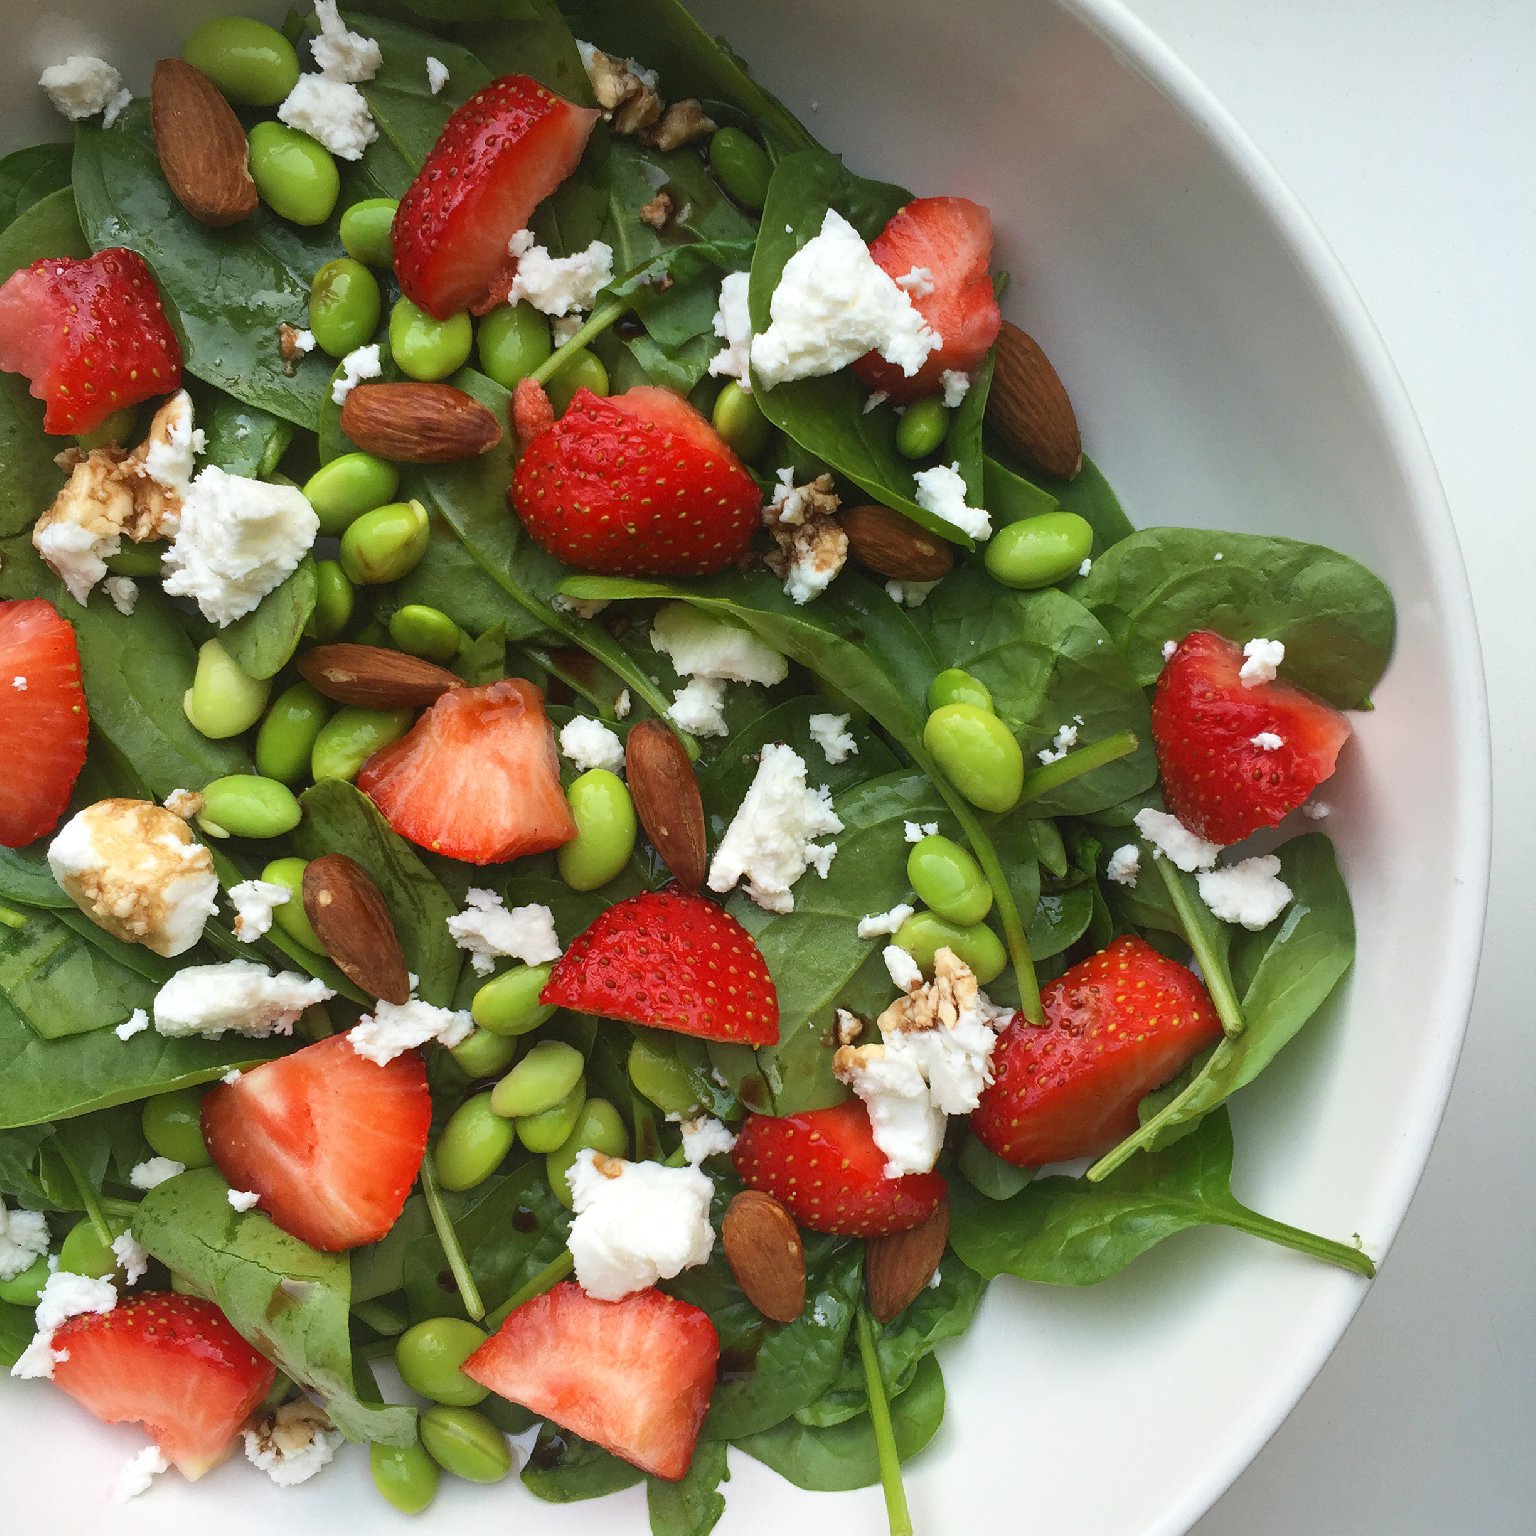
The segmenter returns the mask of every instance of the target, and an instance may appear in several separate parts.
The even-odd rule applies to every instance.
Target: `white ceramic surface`
[[[1285,532],[1341,546],[1379,569],[1397,592],[1401,624],[1397,656],[1329,800],[1360,923],[1360,957],[1346,997],[1238,1102],[1238,1193],[1268,1213],[1341,1236],[1357,1230],[1378,1258],[1389,1243],[1423,1163],[1452,1073],[1470,992],[1485,889],[1488,812],[1486,727],[1475,635],[1454,539],[1418,430],[1363,312],[1304,217],[1223,113],[1151,37],[1108,0],[969,0],[936,18],[919,0],[778,0],[748,9],[717,2],[700,7],[830,144],[861,170],[986,200],[999,222],[1000,262],[1022,277],[1008,308],[1042,339],[1074,391],[1088,443],[1136,519]],[[1183,1532],[1264,1442],[1333,1345],[1363,1293],[1353,1278],[1223,1232],[1176,1238],[1113,1282],[1083,1294],[996,1284],[977,1329],[943,1355],[951,1399],[943,1434],[908,1476],[919,1531],[1125,1536]],[[581,1535],[645,1528],[641,1497],[552,1510],[519,1493],[456,1489],[424,1520],[395,1519],[374,1500],[359,1456],[297,1493],[281,1493],[236,1464],[191,1489],[168,1483],[126,1510],[104,1505],[119,1462],[143,1441],[136,1431],[99,1429],[51,1393],[0,1391],[10,1530],[146,1533],[313,1531],[353,1518],[379,1529],[518,1528]],[[66,0],[43,17],[22,0],[0,0],[9,27],[7,144],[53,128],[30,88],[39,69],[70,51],[102,51],[144,88],[150,60],[173,47],[196,3],[146,9]],[[878,1495],[805,1496],[738,1456],[722,1533],[768,1536],[796,1521],[861,1536],[885,1529]]]

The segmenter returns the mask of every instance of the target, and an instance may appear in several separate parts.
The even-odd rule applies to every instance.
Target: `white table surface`
[[[1536,743],[1536,393],[1536,7],[1530,0],[1128,0],[1131,7],[1207,82],[1300,195],[1367,302],[1414,401],[1449,496],[1477,606],[1492,704],[1495,818],[1490,916],[1478,991],[1458,1078],[1424,1180],[1384,1270],[1329,1364],[1267,1449],[1196,1530],[1196,1536],[1511,1536],[1536,1530],[1536,1027],[1528,981],[1536,921],[1536,823],[1527,807]]]

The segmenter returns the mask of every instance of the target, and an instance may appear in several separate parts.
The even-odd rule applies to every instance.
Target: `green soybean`
[[[371,267],[393,268],[392,224],[399,205],[395,200],[387,198],[372,198],[353,203],[342,213],[339,223],[339,234],[343,246],[349,256]]]
[[[200,1116],[201,1092],[195,1089],[181,1089],[152,1096],[144,1101],[141,1110],[141,1127],[146,1141],[155,1154],[181,1163],[190,1169],[209,1166],[212,1160],[203,1141]]]
[[[956,924],[969,925],[981,922],[991,912],[993,893],[974,857],[963,847],[947,837],[931,834],[912,846],[907,857],[907,876],[919,899],[940,916]]]
[[[271,704],[258,730],[254,754],[255,765],[262,776],[292,786],[308,773],[315,742],[332,709],[331,704],[308,684],[301,681],[290,686]]]
[[[323,224],[332,212],[340,191],[340,176],[335,161],[322,145],[307,135],[279,122],[268,121],[255,124],[249,132],[249,168],[260,198],[282,218],[305,227]]]
[[[539,996],[552,971],[551,964],[517,966],[492,978],[478,989],[471,1002],[471,1014],[476,1024],[484,1029],[503,1036],[519,1036],[536,1028],[554,1014],[556,1007],[540,1003]]]
[[[506,1477],[511,1469],[511,1455],[505,1436],[489,1418],[473,1409],[435,1405],[423,1411],[420,1420],[421,1440],[429,1454],[445,1470],[463,1479],[480,1483],[495,1483]]]
[[[223,95],[236,104],[250,106],[277,106],[288,96],[299,78],[300,68],[294,47],[278,30],[249,17],[227,16],[208,19],[192,31],[182,45],[181,57],[210,78]]]
[[[341,358],[370,340],[378,326],[382,304],[380,287],[373,273],[361,263],[349,257],[341,257],[328,262],[317,271],[312,281],[309,308],[309,327],[320,347],[333,357]]]
[[[114,1274],[119,1267],[118,1260],[109,1242],[104,1242],[89,1219],[83,1217],[67,1233],[59,1249],[59,1269],[64,1272],[95,1278],[105,1278]],[[115,1221],[110,1223],[113,1231],[119,1234],[124,1228],[123,1224]]]
[[[535,1044],[496,1086],[491,1095],[491,1106],[497,1114],[509,1119],[540,1114],[563,1102],[582,1077],[585,1064],[581,1052],[569,1044],[553,1040],[544,1040]]]
[[[473,326],[468,312],[462,312],[442,321],[402,296],[392,307],[389,327],[390,349],[393,360],[408,377],[423,381],[436,381],[448,376],[467,362],[474,344]]]
[[[351,620],[355,604],[355,594],[351,581],[336,560],[321,560],[316,563],[317,594],[315,606],[305,627],[305,635],[323,643],[335,639],[345,631]]]
[[[927,697],[928,708],[931,712],[949,704],[968,704],[987,711],[993,711],[992,696],[986,685],[961,668],[948,668],[938,673],[930,684]]]
[[[367,453],[358,451],[343,454],[321,466],[303,486],[303,493],[319,519],[321,534],[338,538],[356,518],[392,501],[398,492],[400,475],[396,466]]]
[[[726,127],[718,130],[711,138],[708,151],[711,169],[727,193],[746,208],[756,211],[762,208],[766,200],[773,167],[766,152],[753,138],[740,128]]]
[[[546,390],[556,415],[564,414],[578,390],[585,389],[598,397],[606,397],[610,391],[610,381],[606,368],[597,355],[587,348],[578,348],[546,383]]]
[[[576,836],[557,849],[557,865],[563,881],[575,891],[594,891],[615,877],[629,863],[639,827],[632,799],[622,779],[607,769],[592,769],[580,775],[568,788],[567,797],[577,829]]]
[[[9,1280],[0,1281],[0,1302],[23,1307],[34,1307],[51,1271],[49,1267],[48,1258],[46,1254],[39,1256],[32,1264]]]
[[[136,426],[137,414],[132,408],[125,407],[111,414],[90,432],[76,435],[76,442],[81,449],[87,452],[95,449],[125,443]]]
[[[464,1375],[462,1365],[486,1341],[487,1335],[472,1323],[458,1318],[446,1316],[426,1319],[407,1329],[396,1341],[394,1355],[397,1370],[408,1389],[435,1402],[451,1406],[472,1407],[488,1396],[488,1389]]]
[[[628,1151],[628,1136],[624,1118],[612,1103],[603,1099],[593,1098],[586,1101],[571,1133],[559,1147],[546,1155],[546,1173],[552,1193],[569,1209],[573,1204],[567,1176],[580,1152],[588,1148],[612,1157],[623,1157]]]
[[[259,878],[263,881],[279,885],[289,890],[290,899],[274,908],[273,915],[276,925],[298,944],[317,953],[325,953],[324,946],[315,932],[303,905],[302,887],[307,861],[294,855],[271,861],[262,871]]]
[[[525,1149],[534,1154],[545,1155],[558,1149],[572,1134],[586,1099],[585,1080],[580,1079],[565,1098],[555,1105],[539,1113],[522,1117],[515,1121],[517,1138]]]
[[[1028,590],[1049,586],[1076,574],[1091,551],[1094,533],[1090,524],[1075,512],[1057,511],[1029,517],[1001,528],[985,546],[984,561],[987,571],[1001,584],[1015,589]]]
[[[254,774],[237,774],[222,777],[205,786],[202,792],[204,804],[198,815],[199,825],[208,835],[263,839],[279,836],[294,829],[302,818],[302,809],[292,791],[277,780]]]
[[[526,302],[498,307],[483,317],[479,324],[477,341],[481,370],[509,391],[552,356],[553,346],[548,319]]]
[[[948,946],[972,971],[984,986],[1000,975],[1007,965],[1007,954],[1002,942],[993,931],[982,924],[962,925],[949,922],[934,912],[919,912],[906,920],[897,931],[892,941],[897,947],[907,951],[925,972],[931,972],[937,950]]]
[[[515,1060],[520,1047],[517,1037],[499,1035],[478,1027],[460,1043],[450,1048],[450,1054],[469,1078],[478,1080],[498,1076],[506,1071]]]
[[[494,1112],[489,1091],[469,1098],[455,1110],[445,1124],[434,1153],[437,1174],[443,1188],[453,1191],[467,1190],[480,1184],[492,1174],[511,1150],[515,1137],[514,1125]]]
[[[317,782],[327,778],[352,780],[371,755],[405,734],[413,722],[414,714],[409,710],[373,710],[350,706],[343,708],[328,720],[317,735],[311,759],[311,775]]]
[[[183,710],[188,720],[199,733],[215,741],[240,735],[257,723],[265,710],[270,690],[269,680],[252,678],[241,669],[217,639],[209,639],[199,648],[193,683],[183,696]]]
[[[415,499],[391,503],[362,514],[342,534],[340,550],[341,566],[350,580],[358,585],[375,585],[397,580],[410,572],[425,555],[430,535],[430,521],[424,505]]]
[[[773,425],[764,414],[754,395],[746,391],[738,381],[730,380],[715,399],[711,414],[712,424],[721,437],[742,460],[749,462],[756,460],[764,453],[773,434]]]
[[[375,1485],[382,1496],[396,1509],[407,1514],[420,1513],[431,1504],[437,1493],[439,1478],[438,1465],[418,1441],[406,1446],[390,1446],[375,1441],[369,1446],[370,1468]]]
[[[406,653],[439,663],[450,661],[458,652],[465,641],[464,633],[450,616],[436,608],[419,604],[408,604],[397,610],[389,619],[388,632],[395,646]]]
[[[911,460],[925,459],[935,453],[942,444],[948,431],[950,412],[939,396],[927,396],[912,403],[900,418],[896,427],[895,441],[898,453]]]
[[[679,1058],[672,1042],[637,1036],[629,1052],[627,1067],[630,1083],[639,1094],[667,1114],[687,1115],[700,1108],[700,1096],[691,1073]]]
[[[981,809],[1001,813],[1016,805],[1022,790],[1023,772],[1022,748],[1003,722],[994,714],[970,704],[948,704],[931,713],[924,727],[923,742],[960,795]]]

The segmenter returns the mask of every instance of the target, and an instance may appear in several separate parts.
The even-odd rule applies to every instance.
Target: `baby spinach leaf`
[[[70,186],[72,148],[68,143],[50,142],[30,146],[13,152],[0,160],[0,229],[7,227],[18,217],[44,198]]]
[[[1032,469],[1024,470],[1006,450],[992,444],[985,461],[986,505],[996,526],[1057,509],[1071,511],[1083,517],[1093,528],[1092,558],[1096,559],[1135,530],[1100,468],[1085,455],[1079,473],[1068,482]]]
[[[1041,891],[1029,927],[1030,951],[1038,962],[1062,953],[1078,941],[1088,929],[1093,915],[1093,883],[1080,879],[1069,883],[1060,883],[1053,889]]]
[[[1014,522],[1060,509],[1055,498],[1025,477],[1004,465],[989,453],[983,456],[984,505],[988,510],[995,528],[1000,528]]]
[[[573,1433],[547,1423],[541,1427],[531,1454],[520,1475],[526,1488],[538,1498],[556,1504],[573,1503],[609,1495],[639,1483],[646,1475],[637,1467]]]
[[[233,660],[252,678],[271,679],[284,667],[296,651],[318,596],[318,580],[314,561],[306,556],[289,576],[263,598],[251,612],[222,631],[219,639]]]
[[[31,1309],[7,1303],[0,1303],[0,1367],[8,1371],[17,1361],[31,1342],[35,1332],[34,1316]]]
[[[502,585],[493,579],[442,520],[434,518],[425,557],[405,577],[376,590],[380,594],[375,616],[386,619],[401,607],[419,603],[451,613],[457,623],[470,634],[480,635],[501,625],[508,642],[520,643],[548,634],[547,625],[527,607],[512,599]]]
[[[972,376],[972,382],[960,404],[951,414],[939,461],[958,464],[966,486],[968,504],[988,509],[985,458],[983,444],[983,422],[996,362],[996,352],[990,349]],[[1001,276],[994,281],[999,298],[1007,279]],[[994,517],[994,527],[1000,526]]]
[[[653,1536],[709,1536],[725,1512],[726,1502],[720,1488],[729,1478],[726,1444],[722,1442],[705,1442],[697,1445],[686,1475],[679,1481],[668,1481],[652,1477],[647,1478],[647,1506]]]
[[[450,33],[462,46],[473,49],[492,74],[526,73],[568,99],[584,105],[593,105],[592,91],[570,28],[553,0],[470,0],[482,10],[494,5],[498,19],[494,29],[476,25],[473,12],[457,0],[414,0],[413,10],[451,22]]]
[[[123,945],[99,930],[102,946],[88,941],[67,922],[65,914],[33,910],[22,928],[0,927],[0,1010],[24,1021],[41,1039],[52,1040],[121,1024],[136,1009],[150,1009],[159,984],[174,967],[166,965],[158,980],[147,977],[141,969],[124,962],[121,952],[138,947]],[[158,967],[160,958],[143,951]]]
[[[283,1231],[259,1211],[236,1213],[228,1203],[228,1185],[214,1169],[185,1173],[149,1191],[133,1220],[133,1235],[196,1293],[216,1302],[238,1332],[289,1376],[319,1397],[336,1426],[350,1439],[405,1446],[415,1439],[416,1412],[410,1407],[370,1405],[362,1400],[354,1383],[349,1329],[350,1287],[349,1261],[344,1254],[320,1253]]]
[[[70,191],[66,188],[49,193],[23,212],[0,233],[0,279],[7,278],[17,270],[47,256],[84,257],[90,253]]]
[[[229,474],[261,479],[272,473],[290,444],[295,429],[293,423],[194,381],[195,418],[206,437],[203,461],[219,466]]]

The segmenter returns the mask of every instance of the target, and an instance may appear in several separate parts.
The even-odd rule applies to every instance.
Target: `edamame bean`
[[[339,223],[339,234],[344,248],[352,258],[373,267],[393,268],[392,224],[399,205],[394,199],[374,198],[353,203],[342,213]]]
[[[330,215],[339,194],[340,180],[337,164],[324,147],[304,133],[272,120],[254,124],[249,133],[249,167],[259,195],[278,216],[305,227],[323,224]]]
[[[948,668],[938,673],[929,686],[927,700],[929,710],[933,711],[950,704],[967,704],[990,712],[994,709],[992,697],[986,685],[960,668]]]
[[[461,1069],[472,1079],[483,1079],[497,1076],[506,1071],[515,1060],[520,1047],[518,1038],[500,1035],[478,1028],[457,1045],[450,1047],[450,1053]]]
[[[523,1117],[515,1122],[517,1138],[528,1152],[545,1155],[557,1149],[567,1140],[573,1131],[585,1102],[586,1092],[585,1082],[582,1078],[567,1096],[554,1106],[537,1114]]]
[[[146,1141],[155,1154],[181,1163],[190,1169],[210,1166],[211,1159],[203,1140],[200,1118],[201,1094],[199,1090],[188,1088],[155,1095],[145,1100],[141,1109],[141,1126]]]
[[[578,390],[584,388],[596,396],[605,397],[610,393],[610,380],[604,364],[590,349],[583,347],[574,352],[547,382],[546,390],[556,415],[562,415]]]
[[[773,168],[768,155],[743,129],[724,126],[711,137],[708,152],[711,169],[727,193],[740,204],[754,211],[761,209],[766,201]]]
[[[1007,963],[1007,955],[1001,940],[984,924],[962,925],[951,923],[932,912],[920,912],[905,920],[891,941],[898,947],[907,951],[924,972],[931,972],[936,952],[946,946],[970,969],[984,986],[1002,973]]]
[[[509,1119],[537,1115],[562,1103],[581,1079],[585,1067],[581,1051],[566,1043],[554,1040],[543,1040],[535,1044],[496,1086],[491,1095],[491,1106],[497,1114]]]
[[[270,690],[270,680],[252,678],[241,669],[217,639],[209,639],[199,648],[193,683],[183,696],[183,710],[188,720],[200,734],[215,741],[241,735],[260,719],[266,707]]]
[[[539,994],[547,983],[552,970],[551,964],[517,966],[492,978],[480,987],[472,999],[471,1013],[476,1025],[502,1036],[518,1036],[533,1030],[552,1016],[556,1010],[554,1006],[539,1003]]]
[[[314,929],[303,906],[302,887],[307,860],[291,856],[272,861],[261,871],[260,880],[283,886],[291,892],[290,899],[274,908],[273,917],[277,926],[295,942],[317,953],[325,953],[324,947]]]
[[[473,326],[468,312],[461,312],[446,320],[440,320],[401,296],[391,310],[389,330],[391,356],[402,371],[412,378],[424,381],[440,380],[465,365],[474,345]]]
[[[166,546],[163,542],[123,543],[117,553],[105,557],[104,562],[110,571],[115,574],[138,578],[154,577],[160,575]]]
[[[305,627],[305,635],[322,642],[333,640],[342,634],[351,620],[355,604],[355,594],[351,581],[336,560],[321,560],[316,563],[317,593],[315,606]]]
[[[764,414],[754,395],[748,392],[735,380],[729,380],[716,398],[711,415],[712,423],[716,431],[741,459],[750,462],[760,457],[766,449],[773,433],[772,425]]]
[[[276,780],[253,774],[235,774],[212,781],[202,791],[204,805],[197,818],[199,826],[205,833],[215,837],[232,836],[259,839],[275,837],[292,830],[302,818],[302,810],[297,799],[289,788]]]
[[[362,585],[376,585],[402,578],[419,563],[426,551],[430,535],[430,518],[421,502],[414,500],[391,503],[363,514],[348,527],[341,537],[340,557],[342,568],[352,582]]]
[[[395,1343],[394,1362],[406,1387],[421,1396],[448,1406],[472,1407],[488,1396],[488,1389],[464,1375],[462,1367],[466,1359],[486,1341],[487,1335],[472,1323],[458,1318],[445,1316],[422,1321],[404,1331]]]
[[[985,546],[984,561],[987,571],[1000,583],[1011,588],[1027,590],[1051,585],[1075,574],[1092,549],[1093,527],[1075,512],[1057,511],[1029,517],[1001,528]]]
[[[450,661],[458,652],[465,639],[463,632],[451,617],[437,608],[419,604],[408,604],[396,611],[389,619],[388,630],[391,640],[401,650],[409,654],[439,663]]]
[[[328,778],[352,780],[371,755],[405,734],[415,719],[411,710],[373,710],[349,706],[341,709],[326,722],[317,736],[311,759],[311,775],[317,781]]]
[[[109,1242],[104,1242],[89,1219],[83,1217],[68,1232],[59,1248],[59,1269],[64,1272],[97,1278],[105,1278],[114,1274],[120,1266]],[[115,1235],[126,1229],[122,1222],[112,1221],[108,1223]]]
[[[651,1103],[668,1114],[688,1115],[700,1108],[700,1094],[686,1065],[680,1060],[672,1043],[664,1038],[653,1039],[637,1035],[628,1057],[628,1075],[635,1090]]]
[[[578,830],[575,837],[558,848],[557,864],[562,880],[575,891],[593,891],[615,877],[627,864],[634,847],[638,826],[632,798],[622,779],[609,770],[597,768],[581,774],[568,788],[567,799]]]
[[[247,17],[229,16],[208,19],[192,31],[182,45],[181,57],[210,78],[221,93],[234,103],[250,106],[276,106],[284,100],[297,82],[300,70],[295,48],[279,31],[261,22]]]
[[[390,1446],[375,1441],[369,1446],[370,1468],[376,1488],[393,1507],[406,1514],[416,1514],[426,1509],[436,1496],[439,1479],[438,1465],[418,1441],[404,1447]]]
[[[446,1471],[472,1482],[493,1483],[505,1478],[511,1467],[511,1457],[506,1438],[490,1419],[472,1409],[435,1405],[423,1411],[420,1420],[420,1432],[423,1445],[435,1461]]]
[[[912,460],[924,459],[935,453],[942,444],[947,433],[951,413],[939,396],[928,396],[911,403],[898,421],[895,437],[896,448],[901,455]]]
[[[924,744],[959,793],[979,808],[999,813],[1010,809],[1020,798],[1023,776],[1022,748],[998,716],[969,704],[948,704],[931,713],[924,727]]]
[[[510,1151],[515,1139],[514,1124],[493,1112],[491,1092],[483,1092],[468,1099],[456,1109],[445,1124],[434,1154],[439,1181],[446,1190],[460,1191],[475,1187],[491,1175]]]
[[[358,451],[343,454],[321,466],[303,486],[303,493],[320,519],[320,534],[339,537],[356,518],[392,501],[398,491],[400,474],[396,466],[367,453]]]
[[[378,325],[382,306],[382,297],[377,279],[367,267],[350,257],[340,257],[326,263],[316,272],[312,281],[308,318],[309,327],[320,347],[332,357],[340,358],[366,343],[373,335]]]
[[[982,921],[992,908],[993,894],[976,861],[966,849],[946,836],[929,835],[911,847],[907,860],[908,878],[919,899],[942,917],[957,924],[968,925]]]
[[[297,783],[309,770],[314,744],[331,711],[331,704],[308,684],[301,681],[290,686],[272,703],[258,730],[254,754],[255,767],[267,778],[289,785]]]
[[[76,441],[79,447],[86,452],[111,445],[119,445],[127,441],[135,426],[136,412],[131,408],[126,407],[111,414],[90,432],[76,435]]]
[[[561,1146],[546,1156],[546,1173],[552,1192],[569,1210],[572,1200],[567,1174],[581,1151],[589,1148],[612,1157],[623,1157],[628,1151],[628,1135],[624,1120],[613,1104],[603,1099],[587,1099],[571,1134]]]
[[[0,1282],[0,1302],[28,1308],[34,1307],[51,1271],[48,1262],[48,1258],[46,1254],[39,1256],[30,1266],[8,1280]]]
[[[477,339],[478,353],[482,370],[505,388],[510,389],[534,371],[552,355],[553,347],[548,319],[525,302],[496,308],[480,320]]]

